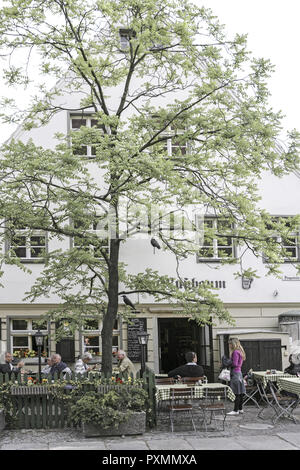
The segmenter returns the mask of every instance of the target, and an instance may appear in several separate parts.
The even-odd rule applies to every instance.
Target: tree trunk
[[[101,334],[102,340],[102,371],[109,374],[112,370],[112,338],[114,325],[118,312],[118,302],[119,274],[118,270],[119,252],[119,239],[110,239],[110,259],[109,274],[108,297],[108,302],[107,311],[103,319],[103,325]]]

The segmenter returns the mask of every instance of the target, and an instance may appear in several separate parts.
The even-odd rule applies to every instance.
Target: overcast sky
[[[299,20],[300,16],[300,0],[295,0],[192,0],[199,5],[211,8],[215,14],[224,25],[229,36],[239,33],[248,33],[248,47],[256,57],[269,58],[276,68],[273,76],[269,83],[269,89],[272,94],[270,101],[275,111],[281,110],[285,116],[283,123],[285,129],[300,128],[299,110],[300,106],[300,56],[299,52],[300,38]],[[0,124],[0,143],[6,140],[16,127]],[[0,77],[0,96],[6,91]],[[24,95],[20,94],[20,101]]]
[[[300,129],[300,56],[299,52],[300,40],[300,30],[299,26],[300,12],[300,0],[194,0],[194,3],[210,8],[224,25],[229,35],[235,33],[248,34],[248,48],[255,57],[263,57],[269,59],[275,67],[275,71],[269,82],[269,89],[272,95],[270,101],[275,111],[281,110],[285,117],[283,124],[285,129]]]

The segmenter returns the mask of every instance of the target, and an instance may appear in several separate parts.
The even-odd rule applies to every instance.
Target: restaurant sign
[[[220,289],[218,288],[226,288],[226,281],[214,280],[216,281],[206,280],[202,280],[198,281],[194,278],[190,279],[186,278],[181,279],[183,280],[176,280],[175,283],[176,287],[180,289],[183,288],[195,288],[199,287],[204,284],[208,286],[208,287]]]

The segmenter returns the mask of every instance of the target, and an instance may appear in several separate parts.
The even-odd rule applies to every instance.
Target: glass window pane
[[[285,251],[285,255],[290,258],[296,258],[297,254],[297,251],[295,247],[294,248],[292,247],[283,247]]]
[[[14,236],[11,241],[12,246],[16,246],[21,247],[26,246],[26,237],[24,236]]]
[[[38,320],[33,320],[32,323],[32,329],[35,331],[39,330],[37,329],[43,330],[47,330],[48,328],[47,320],[46,320],[41,323],[38,322]]]
[[[14,248],[13,251],[15,255],[16,256],[20,258],[26,258],[26,248]]]
[[[100,352],[100,337],[99,335],[95,336],[86,336],[85,334],[84,339],[84,350],[93,354],[97,354],[97,356]]]
[[[78,129],[82,126],[86,126],[86,119],[74,118],[72,120],[72,128],[74,129]]]
[[[13,336],[13,347],[24,347],[28,348],[28,336]]]
[[[210,258],[214,256],[213,248],[206,248],[204,247],[199,250],[199,256],[205,258]]]
[[[45,246],[46,240],[45,236],[31,236],[30,238],[30,242],[31,246]]]
[[[221,257],[231,257],[232,255],[232,248],[224,248],[220,249],[219,247],[218,252],[218,256]]]
[[[28,322],[27,320],[19,319],[15,319],[13,320],[12,321],[12,329],[15,330],[27,330],[28,328]]]
[[[99,328],[99,324],[98,320],[92,319],[85,321],[85,330],[98,330]]]
[[[30,252],[31,256],[31,258],[41,258],[45,252],[45,248],[43,247],[44,248],[39,248],[35,247],[37,248],[31,248]]]
[[[97,119],[91,119],[91,127],[95,127],[100,128],[101,126],[98,121]]]
[[[81,155],[86,156],[88,154],[88,150],[87,146],[81,145],[83,146],[73,146],[73,154],[76,155]]]

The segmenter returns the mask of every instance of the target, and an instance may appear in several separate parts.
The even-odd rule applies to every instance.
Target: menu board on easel
[[[137,333],[143,331],[147,331],[147,318],[135,318],[130,320],[130,323],[128,323],[128,328],[127,332],[128,336],[128,349],[127,354],[129,358],[132,362],[141,362],[141,346],[138,341]],[[149,360],[148,359],[148,352],[146,347],[146,356],[145,361]]]

